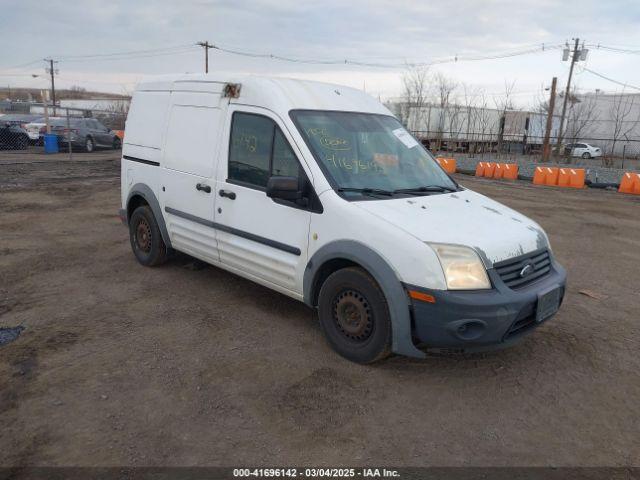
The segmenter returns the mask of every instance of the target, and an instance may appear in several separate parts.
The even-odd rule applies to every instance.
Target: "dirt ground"
[[[573,191],[459,176],[461,183],[519,210],[541,223],[549,234],[557,259],[568,268],[570,284],[560,313],[510,350],[467,356],[431,356],[424,360],[394,357],[373,366],[352,365],[332,352],[323,338],[312,310],[297,302],[214,267],[200,268],[186,257],[179,257],[162,267],[152,270],[138,265],[131,253],[126,230],[116,216],[119,205],[119,159],[111,152],[77,156],[73,163],[59,157],[0,155],[0,327],[25,326],[18,340],[0,347],[0,465],[132,466],[189,465],[250,465],[541,466],[623,466],[640,464],[640,304],[640,198],[599,190]]]

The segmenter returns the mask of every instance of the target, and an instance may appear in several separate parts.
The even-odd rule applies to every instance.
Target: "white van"
[[[566,273],[553,257],[546,234],[535,222],[506,207],[457,184],[381,104],[359,90],[330,84],[269,77],[205,74],[161,77],[141,83],[134,93],[126,125],[122,162],[122,220],[128,225],[132,250],[141,265],[159,266],[174,249],[244,277],[317,308],[321,327],[329,343],[338,353],[351,360],[367,364],[393,353],[422,358],[428,349],[474,351],[509,345],[557,312],[564,296]]]

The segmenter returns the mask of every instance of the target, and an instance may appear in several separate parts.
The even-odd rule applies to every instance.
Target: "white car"
[[[31,142],[36,142],[41,141],[46,129],[46,125],[44,117],[42,117],[31,122],[25,125],[25,129],[28,135]],[[61,117],[49,117],[50,122],[54,122],[59,121],[64,119]]]
[[[128,227],[132,251],[140,264],[151,267],[163,263],[175,249],[298,300],[316,309],[327,341],[340,355],[362,364],[377,361],[391,352],[421,358],[427,348],[474,351],[510,345],[558,312],[565,291],[566,273],[553,256],[546,233],[534,221],[503,205],[457,184],[383,105],[361,91],[338,85],[288,79],[237,75],[199,74],[158,77],[137,85],[128,114],[121,166],[121,218]],[[203,296],[202,302],[217,301]]]
[[[592,158],[601,157],[603,154],[600,148],[584,143],[575,143],[571,144],[567,144],[565,147],[565,152],[573,157],[580,157],[586,159]]]

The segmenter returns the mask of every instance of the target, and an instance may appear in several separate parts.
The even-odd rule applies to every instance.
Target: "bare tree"
[[[466,128],[466,137],[469,143],[468,148],[468,153],[476,153],[478,144],[476,143],[479,127],[479,120],[480,112],[476,105],[478,97],[484,97],[484,93],[482,89],[478,87],[472,87],[465,83],[461,84],[463,92],[462,96],[465,115],[464,128]]]
[[[506,122],[506,112],[510,110],[514,110],[515,106],[513,102],[513,91],[515,87],[516,81],[509,82],[505,79],[504,84],[504,94],[501,96],[494,97],[494,101],[496,108],[500,113],[500,124],[498,134],[498,142],[497,146],[498,154],[502,153],[502,147]]]
[[[437,130],[437,138],[438,142],[437,149],[441,148],[446,119],[449,114],[450,106],[452,102],[452,95],[458,86],[457,82],[456,82],[440,72],[437,72],[434,76],[433,80],[436,100],[440,109]]]
[[[625,94],[624,88],[620,93],[615,93],[609,112],[611,121],[613,124],[613,130],[611,138],[611,156],[605,160],[606,165],[611,166],[613,162],[613,156],[615,152],[616,143],[625,137],[635,129],[640,121],[640,108],[633,108],[638,106],[636,104],[637,95]]]
[[[429,81],[428,68],[408,65],[405,72],[402,76],[403,92],[401,102],[401,106],[398,110],[399,120],[411,130],[416,130],[421,128],[424,117],[424,108],[428,101]]]
[[[487,146],[491,146],[493,139],[493,133],[496,129],[495,119],[495,110],[490,109],[488,103],[486,96],[482,91],[478,101],[476,101],[476,110],[477,114],[476,118],[479,129],[479,134],[482,144],[482,153],[484,154]]]
[[[593,123],[599,119],[599,115],[597,107],[597,100],[596,95],[586,95],[578,96],[575,89],[569,98],[570,107],[567,117],[567,134],[565,138],[571,138],[573,142],[581,140]]]

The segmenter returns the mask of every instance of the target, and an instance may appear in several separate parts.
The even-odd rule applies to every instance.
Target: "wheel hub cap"
[[[136,231],[136,242],[141,250],[147,253],[151,250],[151,229],[149,225],[145,220],[141,220],[138,224]]]
[[[372,316],[370,307],[366,299],[358,292],[354,290],[345,290],[338,295],[334,300],[333,311],[334,320],[342,333],[351,340],[358,341],[364,341],[371,335],[373,328]]]

